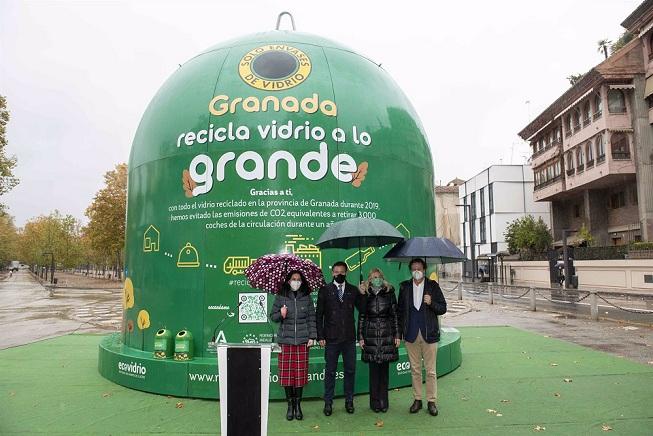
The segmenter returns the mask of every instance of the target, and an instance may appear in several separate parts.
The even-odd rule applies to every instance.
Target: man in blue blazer
[[[412,279],[401,283],[398,301],[398,310],[399,324],[410,361],[414,402],[409,409],[410,413],[417,413],[422,407],[422,361],[426,370],[427,410],[433,416],[438,416],[437,401],[436,357],[440,332],[438,315],[443,315],[447,310],[446,302],[438,283],[425,277],[426,264],[424,260],[416,258],[409,263]]]

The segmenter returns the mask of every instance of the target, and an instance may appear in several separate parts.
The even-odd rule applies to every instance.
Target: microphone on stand
[[[219,322],[216,326],[213,332],[212,342],[215,344],[216,338],[216,333],[218,330],[229,317],[230,319],[229,313],[229,311]],[[243,301],[240,301],[235,309],[236,312],[243,303]],[[235,316],[235,311],[234,313],[231,317]]]
[[[267,324],[272,335],[272,351],[276,352],[280,350],[278,344],[276,344],[276,338],[274,326],[273,326],[267,313],[267,309],[264,305],[262,300],[259,300],[259,304],[262,308],[266,314],[266,318]]]

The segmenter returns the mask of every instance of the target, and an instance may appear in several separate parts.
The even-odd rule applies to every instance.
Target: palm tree
[[[597,42],[598,46],[598,52],[599,52],[603,51],[605,58],[606,60],[608,56],[608,46],[613,42],[607,39],[602,39]]]

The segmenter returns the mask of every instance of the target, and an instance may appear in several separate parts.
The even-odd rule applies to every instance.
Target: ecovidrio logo
[[[117,363],[118,368],[118,372],[122,374],[137,378],[144,379],[147,371],[146,367],[138,363],[133,362],[127,363],[120,361]]]
[[[240,77],[249,85],[260,90],[273,91],[286,90],[294,87],[304,82],[311,72],[311,61],[307,54],[295,47],[285,44],[270,44],[255,48],[249,51],[241,58],[238,68]]]

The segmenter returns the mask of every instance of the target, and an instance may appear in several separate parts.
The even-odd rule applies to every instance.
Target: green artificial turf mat
[[[356,413],[349,416],[344,410],[344,401],[339,397],[334,404],[334,414],[327,418],[321,412],[323,404],[319,399],[303,401],[304,421],[285,421],[285,401],[271,401],[269,415],[269,434],[338,434],[485,435],[558,434],[567,435],[602,434],[653,435],[653,367],[637,363],[584,347],[509,327],[464,327],[459,329],[462,336],[463,362],[460,368],[438,380],[440,416],[433,418],[424,411],[411,416],[407,410],[412,402],[411,387],[390,391],[390,410],[385,414],[377,414],[368,409],[368,395],[360,395],[355,397]],[[108,382],[97,373],[98,335],[69,335],[0,351],[0,434],[132,434],[155,433],[178,434],[219,434],[219,402],[170,397],[136,391]]]

